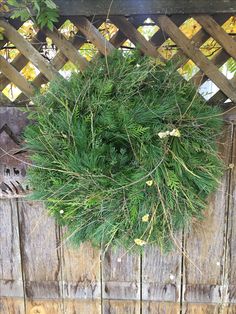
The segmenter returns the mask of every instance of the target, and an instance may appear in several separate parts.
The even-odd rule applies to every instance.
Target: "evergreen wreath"
[[[96,246],[108,247],[112,244],[135,248],[147,244],[155,244],[167,250],[171,245],[176,231],[190,224],[193,218],[202,219],[207,203],[207,198],[216,188],[223,169],[223,164],[217,152],[217,139],[221,131],[222,123],[220,108],[208,106],[191,84],[181,79],[174,66],[170,62],[166,65],[146,57],[141,57],[134,53],[125,56],[119,52],[110,57],[96,60],[84,73],[74,73],[68,81],[61,79],[52,82],[47,92],[35,98],[35,110],[30,114],[34,122],[26,130],[25,135],[27,147],[30,151],[33,164],[28,173],[30,183],[33,188],[33,198],[45,201],[50,213],[55,216],[60,224],[68,226],[68,235],[78,243],[89,240]]]

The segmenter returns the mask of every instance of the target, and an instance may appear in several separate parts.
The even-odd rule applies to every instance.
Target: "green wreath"
[[[68,81],[58,80],[52,83],[46,93],[35,98],[36,110],[30,114],[34,122],[26,130],[25,135],[27,147],[30,151],[33,165],[28,173],[30,183],[34,190],[32,198],[45,201],[50,213],[55,216],[60,224],[67,225],[69,237],[78,243],[89,240],[96,246],[121,245],[127,247],[138,247],[147,244],[156,244],[165,249],[169,248],[175,236],[175,232],[190,223],[193,218],[202,219],[209,194],[216,189],[223,167],[217,151],[217,139],[221,131],[222,123],[220,108],[207,106],[191,84],[181,79],[172,64],[163,65],[151,59],[133,54],[124,57],[120,52],[110,57],[98,60],[83,73],[74,73]]]

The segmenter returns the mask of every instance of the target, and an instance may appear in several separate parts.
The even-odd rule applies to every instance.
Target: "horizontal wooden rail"
[[[236,12],[236,0],[200,0],[196,1],[182,0],[121,0],[85,0],[56,0],[62,15],[84,15],[88,16],[97,15],[122,15],[145,14],[163,14],[204,13],[219,13]]]

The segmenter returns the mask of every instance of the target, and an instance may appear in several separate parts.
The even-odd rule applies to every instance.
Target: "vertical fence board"
[[[103,314],[139,314],[140,312],[140,303],[136,301],[124,300],[105,300],[103,304]]]
[[[23,283],[22,279],[21,262],[19,239],[17,205],[15,200],[8,200],[0,200],[0,313],[3,314],[12,313],[21,314],[25,313]]]
[[[227,254],[226,258],[227,266],[226,276],[227,276],[226,282],[228,282],[228,289],[227,294],[228,300],[231,305],[229,311],[232,311],[229,313],[236,313],[236,209],[236,168],[236,130],[234,125],[233,143],[232,158],[230,162],[232,166],[232,173],[230,183],[230,188],[229,193],[230,191],[229,202],[229,210],[227,222],[228,222],[227,242]]]
[[[103,314],[114,313],[139,313],[140,309],[140,259],[139,255],[132,255],[127,252],[123,249],[117,249],[116,251],[110,250],[106,252],[104,257],[102,261],[102,290],[103,302],[102,300],[103,310]]]
[[[143,313],[147,314],[150,313],[156,313],[177,314],[180,310],[180,297],[181,275],[181,247],[179,252],[176,250],[168,254],[161,253],[157,247],[150,247],[145,249],[142,262],[142,303]],[[169,301],[169,304],[164,303]]]
[[[179,314],[180,312],[180,305],[177,301],[177,303],[167,302],[162,302],[151,301],[147,302],[143,302],[142,305],[142,313],[145,314]],[[199,314],[198,312],[197,314]]]
[[[218,313],[219,304],[223,303],[224,293],[224,254],[225,220],[225,216],[227,208],[227,201],[228,185],[229,171],[227,170],[221,181],[218,191],[211,196],[204,220],[193,225],[192,229],[186,236],[186,249],[187,257],[184,258],[184,264],[183,313]],[[220,141],[219,148],[222,156],[227,165],[229,162],[229,158],[231,150],[231,126],[226,126]]]
[[[66,244],[62,244],[63,254],[62,274],[63,286],[64,309],[65,313],[71,314],[69,313],[77,314],[84,313],[99,314],[101,311],[101,295],[100,272],[100,257],[99,250],[94,249],[90,244],[86,243],[83,244],[79,247],[72,247],[71,243]]]
[[[48,217],[43,205],[41,202],[28,202],[19,200],[20,235],[22,260],[23,264],[23,273],[25,282],[26,304],[26,313],[55,314],[63,313],[61,310],[62,305],[61,298],[60,276],[61,264],[60,252],[57,248],[59,241],[58,228],[55,224],[55,220]]]

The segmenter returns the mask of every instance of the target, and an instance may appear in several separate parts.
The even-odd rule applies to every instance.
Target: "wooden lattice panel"
[[[42,30],[34,29],[33,35],[27,37],[20,29],[23,23],[15,20],[13,26],[11,20],[0,19],[0,25],[4,30],[4,39],[0,43],[2,51],[6,52],[0,55],[0,92],[1,105],[25,105],[34,94],[36,89],[59,75],[68,60],[74,64],[80,71],[84,70],[97,54],[108,55],[115,49],[132,49],[137,46],[142,53],[155,58],[160,58],[164,63],[167,59],[171,59],[176,63],[176,67],[182,75],[181,68],[189,62],[194,62],[198,71],[189,79],[200,88],[208,79],[220,89],[208,101],[213,104],[222,103],[229,99],[232,103],[236,103],[236,81],[235,77],[228,79],[222,72],[220,68],[231,58],[236,59],[236,44],[233,33],[228,33],[221,27],[230,17],[233,22],[236,18],[229,14],[203,15],[197,15],[187,16],[182,14],[169,17],[165,15],[139,15],[127,17],[123,16],[97,17],[71,16],[61,17],[53,32],[46,29]],[[186,36],[183,25],[191,18],[198,24],[198,32],[193,32],[192,36]],[[15,99],[6,97],[3,90],[12,83],[22,92]],[[30,81],[24,77],[24,67],[29,63],[37,68],[37,75]],[[217,49],[210,56],[203,54],[204,45],[213,40]],[[63,23],[68,19],[74,24],[74,30],[67,36],[63,32]],[[143,35],[142,28],[147,24],[152,26],[155,32],[148,38]],[[19,52],[12,61],[7,57],[7,46],[11,49],[16,48]],[[53,53],[46,54],[47,38],[53,41]],[[90,57],[83,55],[85,45],[90,45],[92,53]],[[176,46],[176,54],[168,53],[171,46]]]

